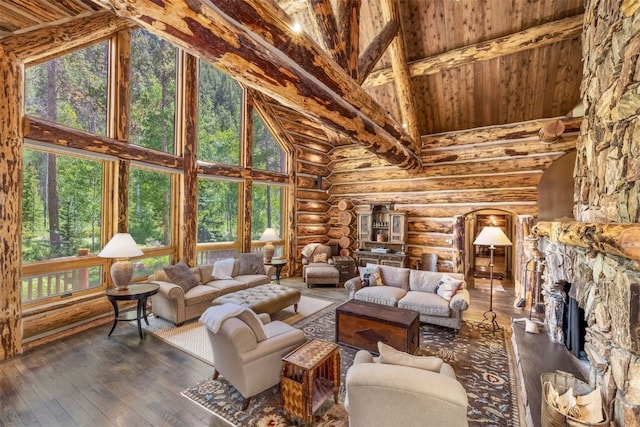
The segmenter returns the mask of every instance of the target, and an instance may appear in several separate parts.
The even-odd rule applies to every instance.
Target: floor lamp
[[[496,320],[496,314],[493,310],[492,304],[493,300],[493,281],[494,259],[493,261],[495,246],[511,246],[512,244],[500,227],[490,226],[485,226],[472,244],[482,246],[488,246],[490,251],[490,261],[489,265],[490,271],[490,303],[489,310],[484,312],[483,315],[484,320],[481,322],[490,321],[493,326],[493,330],[501,329]]]

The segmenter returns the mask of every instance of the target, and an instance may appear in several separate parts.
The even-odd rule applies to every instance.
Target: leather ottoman
[[[272,314],[289,306],[293,305],[296,313],[301,294],[298,289],[290,288],[276,284],[263,284],[255,287],[233,292],[220,296],[213,300],[214,305],[226,303],[233,303],[250,307],[256,313],[265,313]]]

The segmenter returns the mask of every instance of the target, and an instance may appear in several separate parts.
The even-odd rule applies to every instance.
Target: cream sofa
[[[241,260],[235,258],[231,279],[217,279],[213,277],[214,265],[206,264],[191,268],[199,283],[186,292],[181,286],[171,282],[163,270],[158,270],[147,279],[160,286],[158,293],[152,296],[152,310],[154,315],[180,325],[186,321],[199,317],[208,308],[212,305],[212,301],[219,296],[233,292],[269,283],[275,272],[275,267],[260,264],[263,271],[259,274],[241,274]]]
[[[364,301],[413,310],[419,312],[421,322],[439,325],[459,330],[463,319],[463,312],[468,309],[470,297],[462,274],[424,271],[383,265],[367,264],[368,268],[378,266],[383,285],[363,287],[359,276],[347,281],[344,286],[349,292],[349,297]],[[436,291],[444,275],[463,281],[461,287],[449,302],[437,294]]]
[[[389,426],[418,427],[426,426],[439,427],[468,427],[467,415],[468,399],[463,386],[457,380],[455,374],[450,365],[443,362],[438,372],[395,364],[375,363],[373,357],[366,351],[362,350],[357,353],[353,364],[346,373],[346,391],[345,408],[349,415],[349,427]]]

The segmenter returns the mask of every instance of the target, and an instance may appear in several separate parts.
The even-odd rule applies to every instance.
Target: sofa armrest
[[[351,299],[355,298],[355,294],[358,290],[362,288],[362,284],[361,280],[359,276],[358,276],[351,279],[347,280],[344,284],[345,289],[347,289],[349,293],[349,299]]]
[[[469,293],[467,289],[460,289],[451,299],[449,305],[451,309],[460,312],[468,309],[470,301],[470,297]]]
[[[184,292],[183,288],[173,283],[162,281],[157,280],[152,282],[158,284],[159,288],[158,293],[163,295],[168,299],[178,300],[180,302],[184,302]]]

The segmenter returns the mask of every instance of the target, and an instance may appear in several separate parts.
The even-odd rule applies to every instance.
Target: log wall
[[[357,145],[338,145],[331,153],[330,197],[329,202],[332,207],[344,199],[354,204],[395,203],[395,209],[408,211],[408,251],[412,268],[423,252],[438,254],[438,268],[442,271],[463,271],[461,252],[466,248],[460,246],[464,240],[455,229],[455,224],[461,222],[459,217],[480,209],[499,209],[515,215],[537,216],[537,185],[545,169],[554,161],[569,151],[574,150],[581,119],[561,118],[567,130],[561,139],[551,144],[540,144],[538,133],[546,121],[535,121],[426,136],[422,137],[421,159],[423,164],[422,171],[412,173],[398,169]]]

